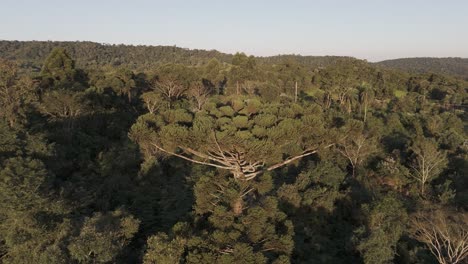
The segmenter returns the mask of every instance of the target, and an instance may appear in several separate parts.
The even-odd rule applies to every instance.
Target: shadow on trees
[[[393,150],[397,149],[403,152],[405,150],[411,139],[405,134],[401,132],[394,132],[390,134],[384,137],[383,136],[382,142],[386,152],[390,154]]]
[[[294,242],[295,246],[292,258],[292,263],[359,263],[360,259],[353,247],[352,243],[353,231],[355,228],[357,214],[351,205],[352,202],[346,197],[335,202],[335,208],[331,211],[323,207],[301,206],[297,208],[289,204],[283,204],[284,208],[291,217],[295,229]]]
[[[122,263],[131,263],[140,258],[141,249],[146,243],[148,236],[160,231],[167,231],[176,223],[184,220],[191,211],[194,201],[191,181],[189,177],[192,168],[183,161],[176,158],[169,158],[160,162],[156,160],[144,161],[139,151],[138,146],[129,140],[126,133],[136,119],[136,115],[128,111],[117,111],[113,112],[99,112],[65,120],[48,121],[44,119],[35,121],[43,124],[36,125],[36,129],[41,129],[49,141],[54,143],[55,155],[47,164],[57,177],[55,185],[60,189],[61,197],[65,203],[74,208],[72,213],[78,222],[85,216],[91,216],[95,212],[104,212],[124,208],[141,221],[139,230],[126,250],[121,253],[125,258]]]

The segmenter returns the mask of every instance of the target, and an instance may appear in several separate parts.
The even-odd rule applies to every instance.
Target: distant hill
[[[64,47],[76,61],[78,66],[84,68],[109,65],[114,66],[123,65],[132,69],[145,70],[167,63],[177,63],[196,66],[205,64],[213,58],[226,63],[230,63],[234,55],[212,50],[189,49],[173,46],[156,46],[112,44],[104,44],[86,41],[8,41],[0,40],[0,58],[15,60],[21,63],[23,67],[38,71],[42,67],[42,63],[54,47]],[[424,73],[429,72],[454,75],[468,80],[468,59],[462,58],[404,58],[371,63],[379,67],[401,70],[413,73]],[[354,57],[332,56],[277,55],[266,57],[257,57],[257,63],[264,64],[277,64],[291,59],[312,68],[323,67],[345,61],[357,61]]]
[[[464,78],[468,80],[468,58],[402,58],[400,59],[388,60],[375,63],[376,65],[384,67],[402,70],[414,73],[420,73],[431,72],[436,73],[453,75]]]
[[[224,53],[214,50],[209,50],[187,49],[174,46],[150,46],[117,45],[103,44],[85,41],[11,41],[0,40],[0,58],[4,58],[19,61],[26,68],[40,69],[42,63],[54,47],[64,47],[68,52],[76,61],[79,67],[88,67],[110,65],[114,66],[123,65],[132,69],[145,69],[166,63],[177,63],[196,66],[206,64],[210,59],[215,58],[222,62],[230,63],[233,55]],[[272,64],[278,63],[286,59],[293,58],[306,65],[313,67],[317,67],[326,66],[343,59],[356,60],[350,57],[325,56],[279,55],[268,57],[257,57],[257,62]]]
[[[145,46],[115,45],[103,44],[92,42],[67,42],[45,41],[0,41],[0,57],[18,61],[27,64],[22,66],[41,67],[42,63],[54,47],[64,47],[68,52],[76,61],[79,67],[87,67],[109,65],[116,66],[121,65],[125,65],[131,68],[145,68],[164,63],[180,63],[192,65],[196,65],[206,62],[212,58],[216,58],[221,61],[226,62],[231,60],[231,55],[222,53],[214,50],[209,51],[203,50],[191,50],[173,46]]]
[[[115,66],[122,65],[134,69],[147,69],[165,63],[177,63],[189,65],[203,65],[213,58],[215,58],[222,62],[230,63],[232,59],[233,55],[224,53],[214,50],[209,50],[187,49],[174,46],[146,46],[140,45],[136,46],[119,44],[119,45],[102,44],[93,42],[84,42],[78,41],[72,42],[42,41],[4,41],[0,40],[0,58],[15,60],[21,62],[25,68],[40,69],[42,63],[54,47],[64,47],[76,61],[79,67],[88,67],[110,65]],[[257,62],[260,63],[276,64],[288,59],[294,59],[305,65],[313,67],[323,67],[337,62],[343,60],[357,60],[350,57],[328,56],[279,55],[268,57],[257,57]]]

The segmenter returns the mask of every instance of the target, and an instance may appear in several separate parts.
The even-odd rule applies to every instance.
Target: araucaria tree
[[[145,155],[172,155],[191,162],[221,169],[221,171],[200,178],[195,189],[196,203],[194,225],[201,227],[188,235],[174,234],[172,240],[164,239],[164,243],[152,243],[156,240],[162,239],[161,234],[151,240],[151,247],[146,256],[146,263],[158,263],[155,259],[166,255],[167,245],[180,242],[177,259],[182,259],[186,263],[269,263],[267,259],[280,261],[288,258],[292,251],[292,226],[290,221],[286,221],[282,212],[278,208],[276,198],[269,195],[273,185],[270,174],[265,173],[298,160],[330,146],[330,130],[321,117],[319,108],[301,106],[297,104],[279,104],[263,103],[257,98],[213,98],[205,104],[201,111],[192,112],[181,108],[161,110],[158,114],[148,114],[141,116],[130,132],[130,137],[137,142]]]
[[[266,104],[255,98],[232,98],[217,102],[213,101],[206,104],[203,111],[194,113],[183,109],[169,109],[157,115],[149,114],[141,116],[136,124],[132,127],[130,135],[141,147],[147,153],[163,153],[176,156],[191,162],[228,170],[236,180],[251,180],[265,171],[270,171],[288,164],[301,158],[315,153],[321,149],[331,146],[330,140],[330,133],[320,115],[320,109],[315,107],[304,107],[297,104],[286,105],[276,104]]]

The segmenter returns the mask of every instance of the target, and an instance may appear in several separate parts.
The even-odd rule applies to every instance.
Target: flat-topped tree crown
[[[302,106],[298,104],[274,104],[261,102],[258,98],[240,98],[213,99],[205,105],[202,111],[194,112],[183,109],[172,109],[163,111],[156,114],[147,114],[140,117],[138,121],[132,128],[130,134],[131,138],[138,142],[145,153],[152,155],[161,152],[179,157],[192,162],[228,170],[239,180],[249,180],[265,171],[272,170],[314,153],[320,148],[328,146],[326,134],[330,133],[325,124],[320,114],[320,108],[313,106]]]

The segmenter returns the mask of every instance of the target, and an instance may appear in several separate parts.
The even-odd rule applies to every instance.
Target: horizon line
[[[213,51],[232,56],[238,53],[243,53],[249,56],[253,56],[259,58],[265,58],[281,56],[288,56],[311,57],[335,57],[352,58],[372,63],[378,63],[388,61],[404,59],[468,59],[468,57],[454,56],[445,56],[441,57],[433,56],[425,56],[403,57],[388,58],[381,60],[371,60],[354,56],[348,55],[316,55],[296,53],[280,53],[273,55],[259,55],[249,54],[243,51],[229,52],[223,51],[216,49],[183,47],[176,44],[172,45],[152,44],[145,44],[123,43],[124,42],[116,43],[102,42],[91,40],[44,40],[30,39],[26,40],[8,39],[0,39],[0,41],[21,42],[67,42],[71,43],[76,42],[88,42],[106,46],[119,46],[117,45],[136,47],[174,47],[183,49],[188,50],[209,51]]]

